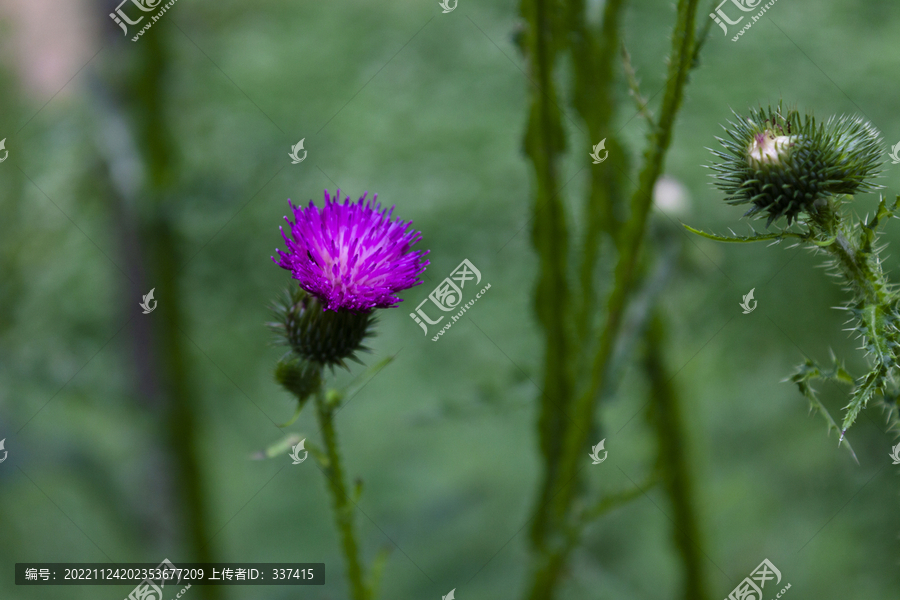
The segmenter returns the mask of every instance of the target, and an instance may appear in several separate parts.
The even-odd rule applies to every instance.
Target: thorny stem
[[[695,54],[694,25],[698,0],[679,0],[673,36],[673,48],[659,120],[652,129],[637,190],[632,197],[630,218],[621,236],[616,236],[619,255],[605,326],[592,365],[589,385],[575,399],[576,405],[565,393],[552,411],[557,416],[573,417],[571,426],[564,420],[551,439],[557,444],[549,454],[546,444],[548,429],[543,420],[541,425],[543,449],[548,458],[548,469],[533,532],[535,545],[540,552],[528,596],[532,600],[549,600],[553,597],[577,533],[571,522],[572,505],[578,483],[579,464],[594,418],[597,396],[606,382],[607,371],[622,323],[629,296],[634,286],[639,255],[652,202],[653,187],[662,170],[663,159],[671,141],[672,130]],[[531,28],[533,69],[537,67],[541,88],[535,98],[529,129],[530,152],[538,174],[538,201],[547,194],[547,177],[541,178],[543,164],[533,151],[536,145],[532,135],[540,136],[548,150],[559,151],[551,144],[559,121],[536,118],[552,110],[545,96],[550,93],[547,62],[555,50],[549,36],[554,22],[547,17],[551,11],[546,0],[524,0],[523,11]],[[563,315],[565,307],[548,303],[554,299],[541,294],[539,287],[538,307]],[[536,246],[541,253],[550,249],[543,249],[536,234]],[[552,223],[546,223],[544,231],[552,235]],[[542,263],[550,260],[551,254],[542,254]],[[543,409],[552,397],[545,393]],[[585,264],[589,269],[593,258],[588,256]]]
[[[553,79],[553,69],[560,42],[554,30],[558,27],[555,3],[548,0],[523,0],[521,10],[528,23],[528,57],[536,88],[533,93],[525,139],[525,149],[534,167],[536,182],[535,214],[532,239],[540,261],[539,274],[535,292],[535,309],[544,334],[545,354],[543,358],[543,389],[538,430],[545,471],[531,530],[532,545],[542,553],[547,545],[547,538],[555,528],[546,507],[550,505],[568,420],[567,414],[572,395],[572,376],[569,355],[571,339],[568,331],[569,293],[566,275],[568,237],[563,203],[559,196],[558,159],[564,147],[564,137],[559,106]]]
[[[833,201],[829,200],[827,204],[811,215],[811,223],[814,229],[818,229],[825,233],[827,237],[834,237],[835,242],[824,247],[836,260],[836,265],[840,270],[859,297],[865,300],[866,304],[877,305],[884,303],[884,279],[882,271],[875,272],[868,260],[862,247],[855,247],[849,239],[843,229],[843,225],[836,216]]]
[[[870,223],[861,222],[859,235],[849,235],[847,227],[836,210],[834,201],[829,199],[826,205],[811,215],[810,224],[813,234],[824,232],[831,235],[835,242],[824,247],[836,259],[834,264],[855,296],[849,307],[856,310],[855,316],[860,320],[857,328],[864,340],[866,349],[875,363],[868,374],[857,381],[857,386],[849,405],[841,429],[840,441],[843,441],[847,429],[876,393],[880,393],[887,403],[887,385],[891,371],[897,364],[897,341],[895,301],[880,265],[877,250],[873,248],[876,227],[884,202]],[[889,217],[894,209],[884,212]]]
[[[860,295],[865,298],[867,304],[878,304],[882,301],[874,283],[880,279],[880,274],[875,274],[865,259],[861,257],[859,249],[853,247],[842,232],[837,232],[835,243],[828,246],[827,250],[837,259],[837,264],[845,275],[848,282],[852,284]]]
[[[334,426],[334,405],[326,401],[325,391],[321,388],[317,391],[315,400],[316,410],[327,458],[327,463],[324,468],[335,516],[335,522],[341,538],[342,548],[346,563],[347,574],[354,600],[369,600],[370,596],[369,590],[364,582],[363,571],[359,556],[359,545],[354,534],[354,507],[349,499],[344,481],[344,472],[338,447],[337,435]]]
[[[614,287],[609,300],[606,322],[594,360],[590,385],[577,399],[574,416],[576,423],[587,424],[593,422],[595,398],[606,382],[607,370],[624,316],[628,298],[635,281],[638,259],[652,202],[653,187],[662,170],[663,160],[669,145],[676,115],[682,101],[684,88],[692,62],[694,47],[694,24],[698,0],[679,0],[678,17],[673,35],[673,50],[669,68],[669,73],[658,124],[652,134],[639,180],[639,186],[632,198],[632,213],[626,229],[614,278]],[[560,476],[558,480],[561,490],[556,499],[558,514],[565,514],[574,494],[574,483],[581,454],[588,445],[586,428],[570,428],[567,438]]]

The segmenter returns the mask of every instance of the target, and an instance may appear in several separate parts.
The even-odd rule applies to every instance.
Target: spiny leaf
[[[759,234],[751,236],[739,236],[735,235],[734,237],[722,236],[696,229],[686,224],[682,224],[687,230],[693,233],[709,239],[722,242],[743,243],[748,243],[772,240],[780,241],[785,238],[790,237],[800,239],[805,241],[809,241],[806,236],[793,232],[788,232],[784,231],[776,233]]]
[[[836,358],[832,357],[834,364],[830,370],[825,370],[813,361],[809,360],[798,366],[795,374],[789,379],[797,384],[800,391],[810,403],[810,410],[822,414],[826,421],[829,434],[833,429],[839,436],[839,444],[845,445],[857,463],[858,459],[852,447],[825,406],[820,400],[809,382],[815,379],[824,379],[852,385],[854,381],[853,377],[846,371],[842,364],[838,362]]]

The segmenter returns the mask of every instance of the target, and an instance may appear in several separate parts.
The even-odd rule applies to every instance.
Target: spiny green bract
[[[345,359],[360,362],[356,356],[357,352],[370,350],[361,344],[365,338],[373,336],[376,317],[370,312],[343,309],[326,311],[318,299],[297,286],[290,289],[272,308],[278,321],[268,324],[277,335],[279,342],[292,348],[299,358],[328,367],[341,366],[346,368]]]
[[[869,180],[878,173],[881,162],[881,141],[879,131],[858,117],[833,117],[819,125],[812,116],[803,115],[780,104],[775,108],[751,110],[747,119],[732,111],[737,120],[723,127],[730,139],[717,138],[725,151],[710,150],[722,161],[708,166],[715,172],[715,185],[728,195],[726,202],[733,205],[752,203],[745,216],[763,213],[768,217],[766,226],[784,215],[789,226],[799,213],[814,211],[817,203],[831,196],[871,191],[880,187]]]

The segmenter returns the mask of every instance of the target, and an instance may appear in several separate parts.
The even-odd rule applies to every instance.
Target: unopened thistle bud
[[[278,336],[280,342],[291,347],[299,358],[319,365],[330,366],[346,366],[345,359],[357,360],[356,352],[369,350],[361,344],[366,337],[373,335],[372,327],[375,321],[374,315],[369,311],[353,311],[342,309],[335,311],[326,311],[318,299],[300,288],[293,286],[273,308],[278,321],[269,324]]]
[[[752,110],[748,119],[735,114],[737,121],[724,128],[729,139],[717,138],[725,151],[710,150],[723,161],[709,166],[715,172],[716,186],[728,195],[726,202],[735,205],[752,203],[745,216],[763,213],[768,217],[767,226],[784,215],[789,225],[800,213],[814,211],[817,204],[830,196],[869,191],[880,188],[869,180],[877,174],[880,165],[881,141],[879,132],[863,119],[848,117],[832,118],[822,124],[817,124],[814,118],[785,108],[780,104],[775,108]]]
[[[302,406],[309,397],[318,390],[322,383],[321,370],[321,365],[303,360],[291,351],[277,363],[275,370],[275,380],[295,396]]]

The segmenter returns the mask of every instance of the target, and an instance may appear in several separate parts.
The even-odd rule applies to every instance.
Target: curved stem
[[[349,498],[344,480],[344,472],[338,447],[337,435],[334,426],[334,405],[326,401],[325,391],[321,388],[317,391],[315,401],[317,417],[320,425],[325,451],[328,461],[324,471],[335,514],[335,522],[340,536],[353,600],[368,600],[370,596],[369,591],[364,582],[363,571],[359,556],[359,547],[354,531],[353,505]]]

